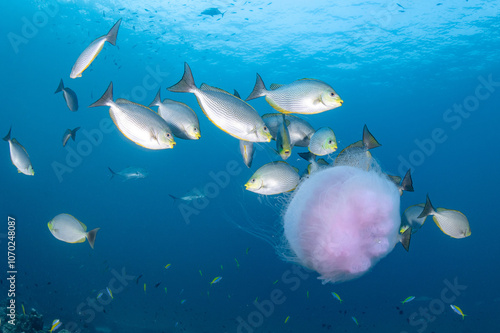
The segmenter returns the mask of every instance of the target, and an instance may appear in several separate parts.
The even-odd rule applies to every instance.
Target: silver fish
[[[279,161],[266,164],[258,169],[252,176],[245,185],[246,190],[260,194],[267,195],[273,195],[291,191],[296,188],[300,180],[298,170],[287,163],[283,161]]]
[[[94,60],[100,52],[104,45],[106,41],[113,45],[116,45],[116,40],[119,27],[122,20],[123,19],[119,19],[113,26],[106,35],[100,37],[94,40],[80,55],[77,59],[72,69],[70,74],[70,78],[74,78],[81,77],[83,73]]]
[[[63,147],[65,146],[70,138],[73,139],[74,142],[76,137],[76,132],[81,128],[79,127],[74,128],[76,129],[70,130],[72,129],[67,129],[64,134],[62,140]]]
[[[196,188],[195,188],[181,197],[178,197],[171,194],[168,195],[174,199],[174,202],[178,200],[185,201],[190,201],[198,199],[201,199],[206,197],[206,195],[198,189]]]
[[[264,122],[257,112],[247,103],[231,94],[220,89],[204,84],[199,88],[196,87],[191,70],[186,62],[185,64],[184,75],[178,83],[167,89],[173,92],[186,92],[193,93],[196,97],[201,108],[210,121],[225,132],[238,139],[253,142],[270,142],[271,136]]]
[[[327,155],[337,150],[337,143],[335,135],[332,129],[328,127],[324,127],[317,130],[311,138],[308,148],[310,152],[318,156]]]
[[[286,113],[314,114],[334,109],[342,105],[343,101],[331,86],[322,81],[313,79],[301,79],[285,85],[277,84],[270,85],[271,90],[267,90],[263,81],[258,73],[256,83],[252,92],[246,100],[247,101],[260,97],[265,96],[267,102],[279,112]]]
[[[246,141],[240,140],[240,152],[244,160],[245,165],[249,168],[251,167],[253,161],[254,149],[254,144],[255,143]]]
[[[400,234],[404,233],[408,228],[412,228],[411,229],[412,234],[418,231],[423,225],[427,217],[419,217],[422,212],[423,212],[425,204],[419,204],[413,205],[408,207],[404,212],[401,217]]]
[[[463,238],[467,237],[471,235],[471,231],[468,219],[464,214],[458,211],[443,208],[439,208],[435,209],[432,204],[428,195],[427,198],[426,203],[422,212],[417,218],[423,218],[427,216],[432,215],[434,221],[441,231],[451,237],[456,238]]]
[[[150,103],[149,107],[158,106],[158,114],[166,121],[175,137],[188,140],[198,140],[201,136],[199,121],[194,111],[188,106],[186,104],[168,99],[164,99],[161,103],[160,89],[152,103]]]
[[[356,167],[364,169],[368,169],[372,162],[372,158],[371,154],[368,150],[382,146],[373,136],[368,129],[366,125],[364,125],[363,132],[363,136],[362,140],[356,142],[348,146],[341,151],[335,159],[334,166],[344,165]]]
[[[11,127],[9,132],[2,140],[9,142],[10,154],[11,160],[14,166],[18,169],[18,173],[22,173],[26,175],[33,176],[34,174],[34,170],[31,163],[29,156],[26,150],[15,138],[11,139]]]
[[[285,116],[286,124],[290,139],[290,144],[292,148],[296,146],[301,147],[306,147],[310,144],[310,139],[315,132],[314,128],[306,121],[296,116],[287,114]],[[273,138],[276,138],[282,119],[283,113],[271,113],[269,114],[264,114],[262,118],[266,124]]]
[[[93,249],[97,232],[101,228],[96,228],[92,230],[87,232],[87,226],[81,222],[71,215],[67,214],[59,214],[50,221],[48,223],[48,227],[53,236],[57,239],[69,243],[79,243],[83,242],[87,239],[91,247]]]
[[[148,174],[144,169],[135,167],[129,167],[117,172],[113,171],[109,166],[108,168],[112,175],[111,174],[111,179],[116,176],[122,177],[122,181],[126,181],[129,180],[146,178]]]
[[[101,98],[88,107],[105,106],[110,106],[109,112],[112,119],[117,127],[128,139],[141,146],[152,150],[173,148],[175,144],[174,138],[168,125],[162,117],[147,107],[142,105],[131,102],[125,99],[118,99],[115,103],[113,100],[113,83],[111,82],[108,88]]]
[[[68,87],[64,87],[63,80],[61,79],[58,87],[55,92],[56,93],[63,92],[63,96],[69,109],[69,110],[74,112],[78,110],[78,101],[76,93]]]

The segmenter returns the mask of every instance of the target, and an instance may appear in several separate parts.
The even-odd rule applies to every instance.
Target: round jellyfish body
[[[294,261],[319,273],[323,283],[344,281],[356,278],[364,274],[391,251],[399,241],[400,213],[399,215],[400,197],[397,187],[381,172],[373,168],[367,171],[353,166],[335,166],[314,173],[300,185],[289,204],[284,215],[284,236]]]

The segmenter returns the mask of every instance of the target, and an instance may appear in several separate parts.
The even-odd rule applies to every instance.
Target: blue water
[[[498,131],[500,99],[500,7],[497,1],[425,1],[421,2],[359,1],[336,4],[324,0],[305,5],[298,1],[101,1],[60,1],[16,1],[2,4],[1,41],[1,90],[0,135],[12,128],[12,134],[28,151],[35,170],[34,178],[19,174],[9,159],[8,145],[3,143],[0,171],[2,187],[0,214],[1,249],[6,252],[7,216],[16,217],[16,311],[34,308],[43,315],[46,329],[56,317],[64,323],[62,327],[74,332],[392,332],[496,332],[498,325],[495,316],[500,306],[498,220]],[[217,129],[203,114],[192,94],[171,93],[164,89],[181,79],[184,61],[190,64],[197,84],[205,83],[231,91],[236,88],[244,98],[251,92],[257,71],[267,83],[288,83],[304,77],[320,79],[332,85],[344,101],[343,107],[305,118],[316,128],[329,125],[335,132],[341,149],[360,138],[364,123],[383,146],[372,153],[387,173],[399,174],[412,167],[415,192],[402,196],[401,208],[423,202],[428,192],[436,206],[460,210],[469,218],[472,236],[455,240],[442,233],[430,219],[413,238],[409,254],[399,245],[367,274],[347,283],[322,285],[315,274],[280,260],[270,244],[240,229],[256,221],[269,232],[279,229],[282,201],[245,192],[243,185],[257,168],[273,159],[268,149],[258,148],[251,170],[246,168],[240,155],[237,140]],[[99,122],[111,122],[106,108],[86,108],[103,94],[110,81],[114,82],[115,96],[148,105],[160,87],[162,96],[187,103],[199,115],[202,137],[199,141],[178,141],[174,149],[154,151],[138,147],[115,129],[103,131]],[[71,213],[90,228],[100,227],[94,251],[86,244],[67,244],[52,237],[46,223],[59,213]],[[80,79],[68,78],[76,58],[91,41],[104,34],[122,17],[116,48],[108,43]],[[168,194],[180,196],[196,187],[203,188],[214,183],[213,175],[227,175],[228,164],[235,170],[223,185],[187,219]],[[146,179],[123,182],[110,178],[109,168],[120,170],[130,166],[142,167],[150,173]],[[89,303],[124,270],[129,278],[115,284],[114,298],[93,309]],[[60,79],[78,94],[80,110],[70,113],[61,94],[54,94]],[[463,285],[452,300],[467,314],[464,321],[449,308],[447,281]],[[81,126],[77,139],[63,148],[60,140],[65,129]],[[262,98],[250,102],[261,115],[274,111]],[[6,281],[7,257],[2,258],[2,299],[7,297]],[[294,151],[288,162],[303,170],[307,164]],[[226,14],[210,17],[199,13],[214,6]],[[82,132],[103,134],[93,143]],[[400,301],[412,294],[418,298],[402,307]],[[69,166],[63,174],[55,172],[54,165]],[[342,305],[330,295],[332,290],[342,296]],[[450,114],[455,104],[467,111]],[[216,276],[224,277],[218,284],[209,285]],[[485,87],[484,80],[497,83]]]

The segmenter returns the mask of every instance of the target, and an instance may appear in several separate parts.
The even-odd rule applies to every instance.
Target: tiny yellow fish
[[[61,323],[59,319],[55,319],[52,323],[52,324],[51,328],[49,332],[53,332],[54,331],[61,326],[62,323]]]
[[[240,265],[237,259],[235,257],[234,260],[235,260],[238,270],[240,266]]]
[[[113,299],[113,295],[111,291],[107,286],[106,289],[106,290],[110,297]]]
[[[331,292],[332,296],[337,299],[341,304],[343,301],[337,293],[333,292]]]
[[[359,324],[357,320],[354,316],[351,317],[352,319],[355,323],[355,324],[359,326]]]
[[[273,285],[277,284],[279,280],[275,280],[273,283]]]
[[[146,293],[146,283],[144,283],[144,293]]]
[[[165,287],[164,290],[167,295],[167,287]]]
[[[219,276],[215,278],[211,281],[210,285],[220,282],[222,278],[223,277]]]
[[[220,265],[221,269],[222,271],[223,269],[223,265]]]
[[[287,316],[284,322],[286,324],[288,321],[290,317],[291,316]]]
[[[450,306],[455,313],[457,313],[457,314],[462,316],[462,318],[463,320],[465,316],[468,316],[463,313],[463,312],[458,306],[454,305],[450,305]]]
[[[22,303],[22,306],[23,314],[26,315],[24,306]]]
[[[309,292],[308,290],[306,294],[308,299],[309,299]]]
[[[248,247],[247,246],[246,251],[247,256],[250,250],[250,247]]]
[[[200,269],[199,272],[200,276],[202,276],[202,271]]]
[[[415,299],[415,296],[410,296],[406,298],[402,301],[400,302],[403,304],[404,304],[411,301]]]
[[[169,269],[171,265],[172,264],[167,264],[165,267],[165,269]]]

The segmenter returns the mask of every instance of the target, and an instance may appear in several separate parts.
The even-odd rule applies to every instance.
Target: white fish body
[[[10,139],[11,131],[10,129],[9,132],[2,140],[8,141],[9,145],[11,161],[18,171],[18,173],[22,173],[26,175],[33,176],[34,174],[34,170],[31,163],[29,156],[25,148],[14,138]]]
[[[146,178],[148,174],[144,169],[135,167],[129,167],[117,172],[115,172],[110,168],[108,168],[112,174],[112,179],[115,175],[121,177],[123,181],[131,180],[136,179],[141,179]]]
[[[188,140],[198,140],[201,136],[199,122],[197,115],[190,107],[183,103],[168,99],[164,99],[162,103],[160,100],[160,90],[158,93],[154,101],[148,107],[158,106],[158,114],[166,121],[175,137]]]
[[[419,218],[419,216],[422,212],[424,208],[425,204],[419,204],[413,205],[408,207],[404,212],[401,217],[401,222],[400,233],[404,232],[408,227],[412,227],[412,234],[416,232],[421,228],[425,221],[426,217]]]
[[[318,156],[326,155],[336,151],[337,147],[337,143],[335,135],[333,131],[328,127],[324,127],[317,130],[311,138],[308,148],[310,152]]]
[[[164,119],[152,110],[145,106],[131,102],[125,99],[119,99],[114,102],[112,92],[113,86],[111,82],[109,87],[101,98],[89,107],[102,106],[110,106],[109,112],[113,121],[122,134],[135,143],[145,148],[155,150],[173,148],[175,142],[170,129]]]
[[[271,84],[271,90],[267,90],[260,76],[257,73],[257,78],[255,86],[250,96],[246,99],[247,101],[258,97],[265,96],[267,102],[274,108],[280,112],[287,113],[314,114],[334,109],[342,105],[343,101],[333,89],[331,86],[322,81],[313,79],[301,79],[285,85]]]
[[[81,77],[86,68],[90,65],[101,51],[105,43],[108,42],[115,46],[116,42],[116,39],[121,20],[120,18],[113,26],[110,30],[107,35],[102,36],[94,40],[80,55],[77,59],[74,65],[70,74],[70,78],[74,78]]]
[[[179,92],[189,92],[195,95],[201,108],[210,121],[222,130],[235,138],[246,141],[255,142],[270,142],[271,136],[264,122],[257,112],[249,104],[229,93],[217,88],[204,84],[198,89],[194,83],[194,80],[189,66],[185,62],[185,71],[182,79],[175,85],[169,88],[168,91]]]
[[[265,195],[273,195],[291,191],[295,189],[300,181],[300,177],[297,170],[284,161],[278,161],[266,164],[258,169],[252,176],[249,181],[245,185],[246,189],[252,192]]]
[[[87,227],[81,222],[71,215],[62,213],[56,216],[48,223],[48,227],[53,236],[57,239],[69,243],[79,243],[84,242],[87,238],[92,248],[94,244],[96,234],[99,228],[94,229],[88,232],[87,231]]]
[[[253,161],[254,149],[254,144],[255,143],[246,141],[240,140],[240,152],[244,160],[245,165],[249,168],[251,167]]]
[[[300,147],[308,147],[311,138],[315,132],[314,128],[305,120],[293,115],[287,114],[286,113],[285,117],[287,124],[287,129],[289,133],[290,141],[290,145],[293,147],[297,146]],[[275,139],[282,121],[282,113],[272,113],[261,116],[268,127],[271,134]]]
[[[437,208],[433,216],[433,219],[436,224],[441,230],[444,233],[448,235],[453,238],[457,238],[458,239],[467,237],[471,235],[471,231],[470,227],[469,222],[465,215],[459,211],[442,208]]]

